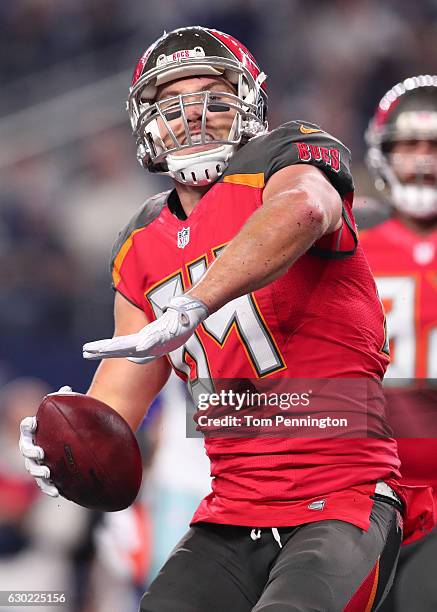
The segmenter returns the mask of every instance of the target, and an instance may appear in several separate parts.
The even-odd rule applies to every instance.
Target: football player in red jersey
[[[352,211],[353,183],[349,168],[350,153],[343,144],[315,125],[293,120],[268,133],[265,76],[248,50],[232,37],[212,29],[192,26],[167,33],[146,50],[135,71],[128,103],[140,163],[151,172],[165,173],[174,180],[174,189],[149,199],[120,234],[113,251],[112,268],[115,296],[115,337],[85,344],[84,357],[103,360],[88,392],[118,410],[135,429],[151,400],[164,384],[171,368],[186,381],[195,401],[219,379],[268,381],[281,385],[288,379],[337,380],[337,401],[341,400],[343,380],[382,380],[387,364],[383,312],[367,262],[358,243]],[[213,490],[199,505],[190,528],[140,602],[142,612],[207,611],[376,610],[391,583],[401,538],[401,513],[405,504],[405,533],[414,538],[414,505],[406,488],[400,487],[396,443],[388,435],[378,401],[366,437],[302,436],[205,437],[205,447],[212,464]],[[41,448],[34,446],[35,417],[22,423],[21,447],[29,470],[49,494],[56,495]],[[426,515],[426,501],[418,501],[415,508]],[[350,400],[364,414],[367,406]]]
[[[373,224],[364,218],[360,238],[371,268],[375,276],[380,296],[386,308],[392,358],[387,374],[392,379],[388,395],[391,423],[398,441],[398,448],[404,482],[412,485],[432,484],[437,502],[437,390],[421,379],[437,379],[437,76],[422,75],[409,78],[393,87],[382,99],[365,135],[369,146],[368,161],[380,188],[386,187],[391,214],[382,222]],[[435,529],[428,537],[401,548],[400,564],[394,587],[382,609],[388,611],[406,612],[412,610],[430,611],[437,609],[437,588],[435,580],[435,560],[437,556],[437,533]]]

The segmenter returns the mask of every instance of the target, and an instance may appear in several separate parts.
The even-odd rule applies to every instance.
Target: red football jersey
[[[371,268],[375,276],[380,296],[386,310],[388,331],[390,339],[391,362],[387,372],[387,378],[397,379],[389,389],[392,406],[393,426],[395,433],[399,430],[398,448],[402,466],[403,482],[410,484],[432,484],[437,502],[437,440],[424,437],[434,429],[437,419],[437,391],[434,386],[417,383],[413,379],[437,379],[437,230],[425,236],[417,234],[395,218],[390,218],[370,229],[360,232],[360,239]],[[408,437],[401,437],[406,429]]]
[[[260,290],[232,301],[208,318],[184,346],[170,354],[169,358],[176,373],[186,380],[195,395],[197,385],[213,379],[382,378],[388,362],[385,344],[384,315],[368,265],[357,241],[355,225],[351,211],[353,184],[349,169],[349,151],[338,141],[312,125],[290,122],[267,134],[253,139],[234,155],[227,170],[202,198],[188,218],[184,217],[174,191],[158,195],[146,202],[138,214],[121,233],[114,248],[112,268],[114,287],[152,319],[159,316],[170,298],[185,291],[196,282],[262,202],[263,187],[275,172],[291,164],[313,164],[323,171],[341,195],[343,202],[343,225],[338,231],[322,238],[281,277]],[[392,484],[399,475],[395,440],[385,437],[370,437],[357,439],[327,438],[206,438],[205,445],[211,464],[214,491],[201,502],[193,520],[252,526],[286,526],[332,518],[349,521],[367,530],[372,502],[370,498],[377,480],[383,479]]]

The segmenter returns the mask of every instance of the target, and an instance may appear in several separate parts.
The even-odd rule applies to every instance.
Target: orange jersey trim
[[[145,229],[142,227],[135,230],[131,233],[127,239],[123,244],[114,260],[112,274],[114,286],[117,287],[121,279],[121,275],[120,273],[121,267],[125,258],[133,244],[133,238],[135,234],[143,229]]]
[[[223,182],[235,184],[243,185],[256,188],[264,188],[265,184],[264,173],[257,173],[255,174],[240,174],[228,175],[224,177]]]

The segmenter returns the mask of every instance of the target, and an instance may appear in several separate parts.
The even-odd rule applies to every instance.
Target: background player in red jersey
[[[314,125],[293,121],[267,133],[265,76],[242,43],[216,30],[195,27],[179,29],[164,35],[146,51],[135,71],[128,104],[140,162],[150,171],[167,173],[174,181],[174,189],[149,199],[121,233],[114,248],[112,268],[115,291],[115,338],[85,344],[84,357],[92,359],[108,358],[99,367],[88,393],[116,408],[135,429],[172,367],[187,383],[194,398],[218,378],[284,381],[288,378],[381,380],[387,364],[383,313],[369,269],[357,240],[352,211],[353,184],[349,169],[349,152],[340,142]],[[201,502],[189,530],[141,601],[142,612],[221,610],[369,610],[377,608],[390,584],[401,539],[401,500],[408,501],[407,491],[400,487],[395,441],[385,436],[385,422],[377,401],[369,437],[206,438],[214,491]],[[33,444],[34,418],[23,421],[21,447],[29,468],[49,494],[56,495],[47,467],[43,465],[44,451]],[[409,533],[412,517],[408,509],[405,525]],[[343,392],[339,382],[334,400]],[[357,404],[365,417],[366,405]]]
[[[397,436],[404,481],[410,484],[432,484],[437,501],[437,393],[431,379],[437,378],[437,76],[423,75],[410,78],[394,86],[382,99],[367,132],[369,165],[381,187],[387,186],[389,217],[375,225],[364,218],[360,238],[376,280],[380,296],[386,308],[392,358],[387,374],[392,380],[388,389],[392,424]],[[382,610],[402,612],[412,610],[430,611],[437,609],[437,589],[435,579],[435,560],[437,556],[437,535],[436,530],[426,538],[401,549],[400,567],[394,587]],[[434,432],[434,438],[427,438]]]

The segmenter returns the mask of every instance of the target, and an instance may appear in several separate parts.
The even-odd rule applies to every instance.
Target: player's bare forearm
[[[324,222],[318,211],[300,202],[294,204],[290,201],[268,202],[266,207],[258,209],[211,267],[199,283],[188,294],[203,301],[211,312],[215,311],[232,299],[256,290],[268,284],[280,276],[323,234]]]
[[[141,367],[124,359],[105,360],[99,365],[87,394],[109,405],[123,417],[134,431],[138,428],[147,412],[149,407],[167,380],[171,369],[166,358],[162,358]]]
[[[264,203],[250,218],[198,283],[187,293],[191,296],[198,298],[206,304],[210,312],[214,312],[230,300],[265,286],[279,277],[324,234],[335,229],[340,222],[341,210],[341,201],[338,194],[316,168],[297,166],[278,172],[272,179],[277,178],[272,185],[268,184],[264,193]]]

